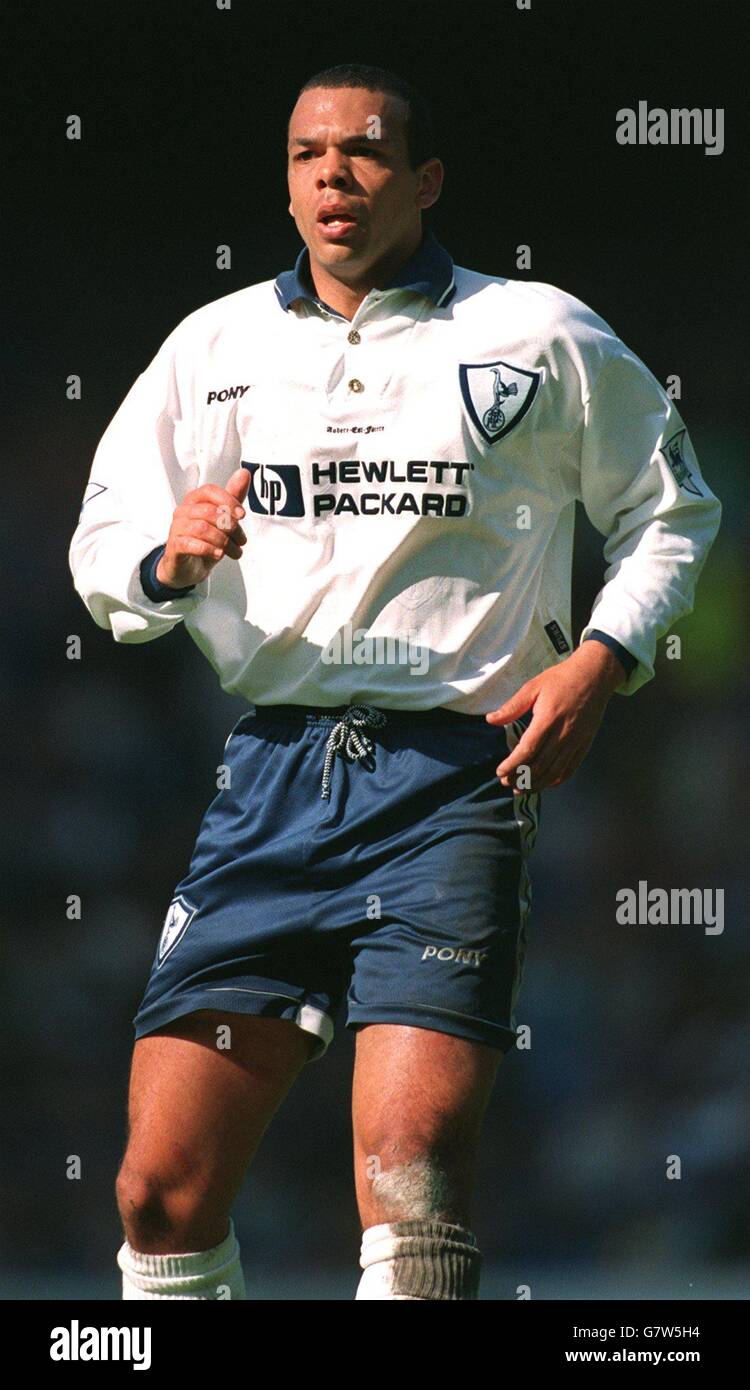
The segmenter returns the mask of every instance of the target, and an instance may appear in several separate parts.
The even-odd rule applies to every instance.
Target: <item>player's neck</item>
[[[345,282],[335,277],[325,268],[309,259],[310,273],[318,298],[349,320],[353,318],[359,306],[372,288],[380,288],[387,284],[407,262],[422,242],[423,232],[421,227],[404,243],[391,249],[381,258],[367,269],[366,273],[354,283]]]

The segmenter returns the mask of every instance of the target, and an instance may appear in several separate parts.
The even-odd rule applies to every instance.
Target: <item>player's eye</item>
[[[294,160],[297,161],[305,160],[313,156],[313,151],[309,150],[304,150],[294,156]]]

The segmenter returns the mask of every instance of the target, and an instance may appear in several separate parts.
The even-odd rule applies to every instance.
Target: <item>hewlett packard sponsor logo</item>
[[[312,464],[311,481],[314,493],[313,508],[315,515],[414,516],[435,516],[444,519],[462,517],[468,513],[470,500],[467,485],[475,464],[465,461],[437,460],[411,460],[401,463],[391,459],[370,461],[356,459]]]
[[[475,466],[473,462],[444,460],[411,460],[401,463],[391,460],[356,460],[314,462],[306,475],[306,487],[312,516],[432,516],[444,519],[460,518],[469,514],[471,507],[469,481]],[[302,517],[306,511],[299,466],[242,461],[253,479],[248,501],[251,512],[269,517]]]
[[[81,1326],[78,1319],[73,1319],[68,1326],[56,1326],[51,1331],[50,1360],[57,1362],[131,1362],[133,1370],[148,1370],[151,1366],[151,1327],[98,1327],[87,1325]]]
[[[299,469],[296,465],[265,465],[257,463],[242,463],[251,473],[252,483],[248,496],[249,507],[252,512],[272,517],[302,517],[305,513]]]

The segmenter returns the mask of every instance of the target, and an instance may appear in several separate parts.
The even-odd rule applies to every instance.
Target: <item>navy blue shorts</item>
[[[509,1050],[516,1038],[515,1008],[523,970],[530,893],[526,859],[537,828],[538,795],[516,794],[501,785],[494,770],[522,731],[519,723],[506,732],[477,717],[444,710],[409,712],[350,706],[331,711],[279,705],[250,707],[227,739],[216,795],[203,817],[187,874],[175,888],[145,993],[133,1023],[138,1038],[195,1009],[216,1009],[292,1020],[319,1040],[310,1060],[323,1055],[333,1035],[333,1020],[346,996],[348,1027],[377,1022],[424,1027]]]

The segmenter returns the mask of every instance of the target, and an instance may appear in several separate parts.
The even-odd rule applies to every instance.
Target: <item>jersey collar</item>
[[[456,292],[453,271],[454,263],[449,253],[443,248],[429,228],[425,228],[421,243],[393,279],[381,287],[382,291],[407,290],[416,292],[430,299],[436,306],[443,307]],[[294,269],[282,272],[275,281],[275,290],[281,306],[287,311],[295,300],[301,298],[311,301],[328,312],[340,316],[338,312],[316,297],[310,276],[308,247],[304,246],[297,257]]]

